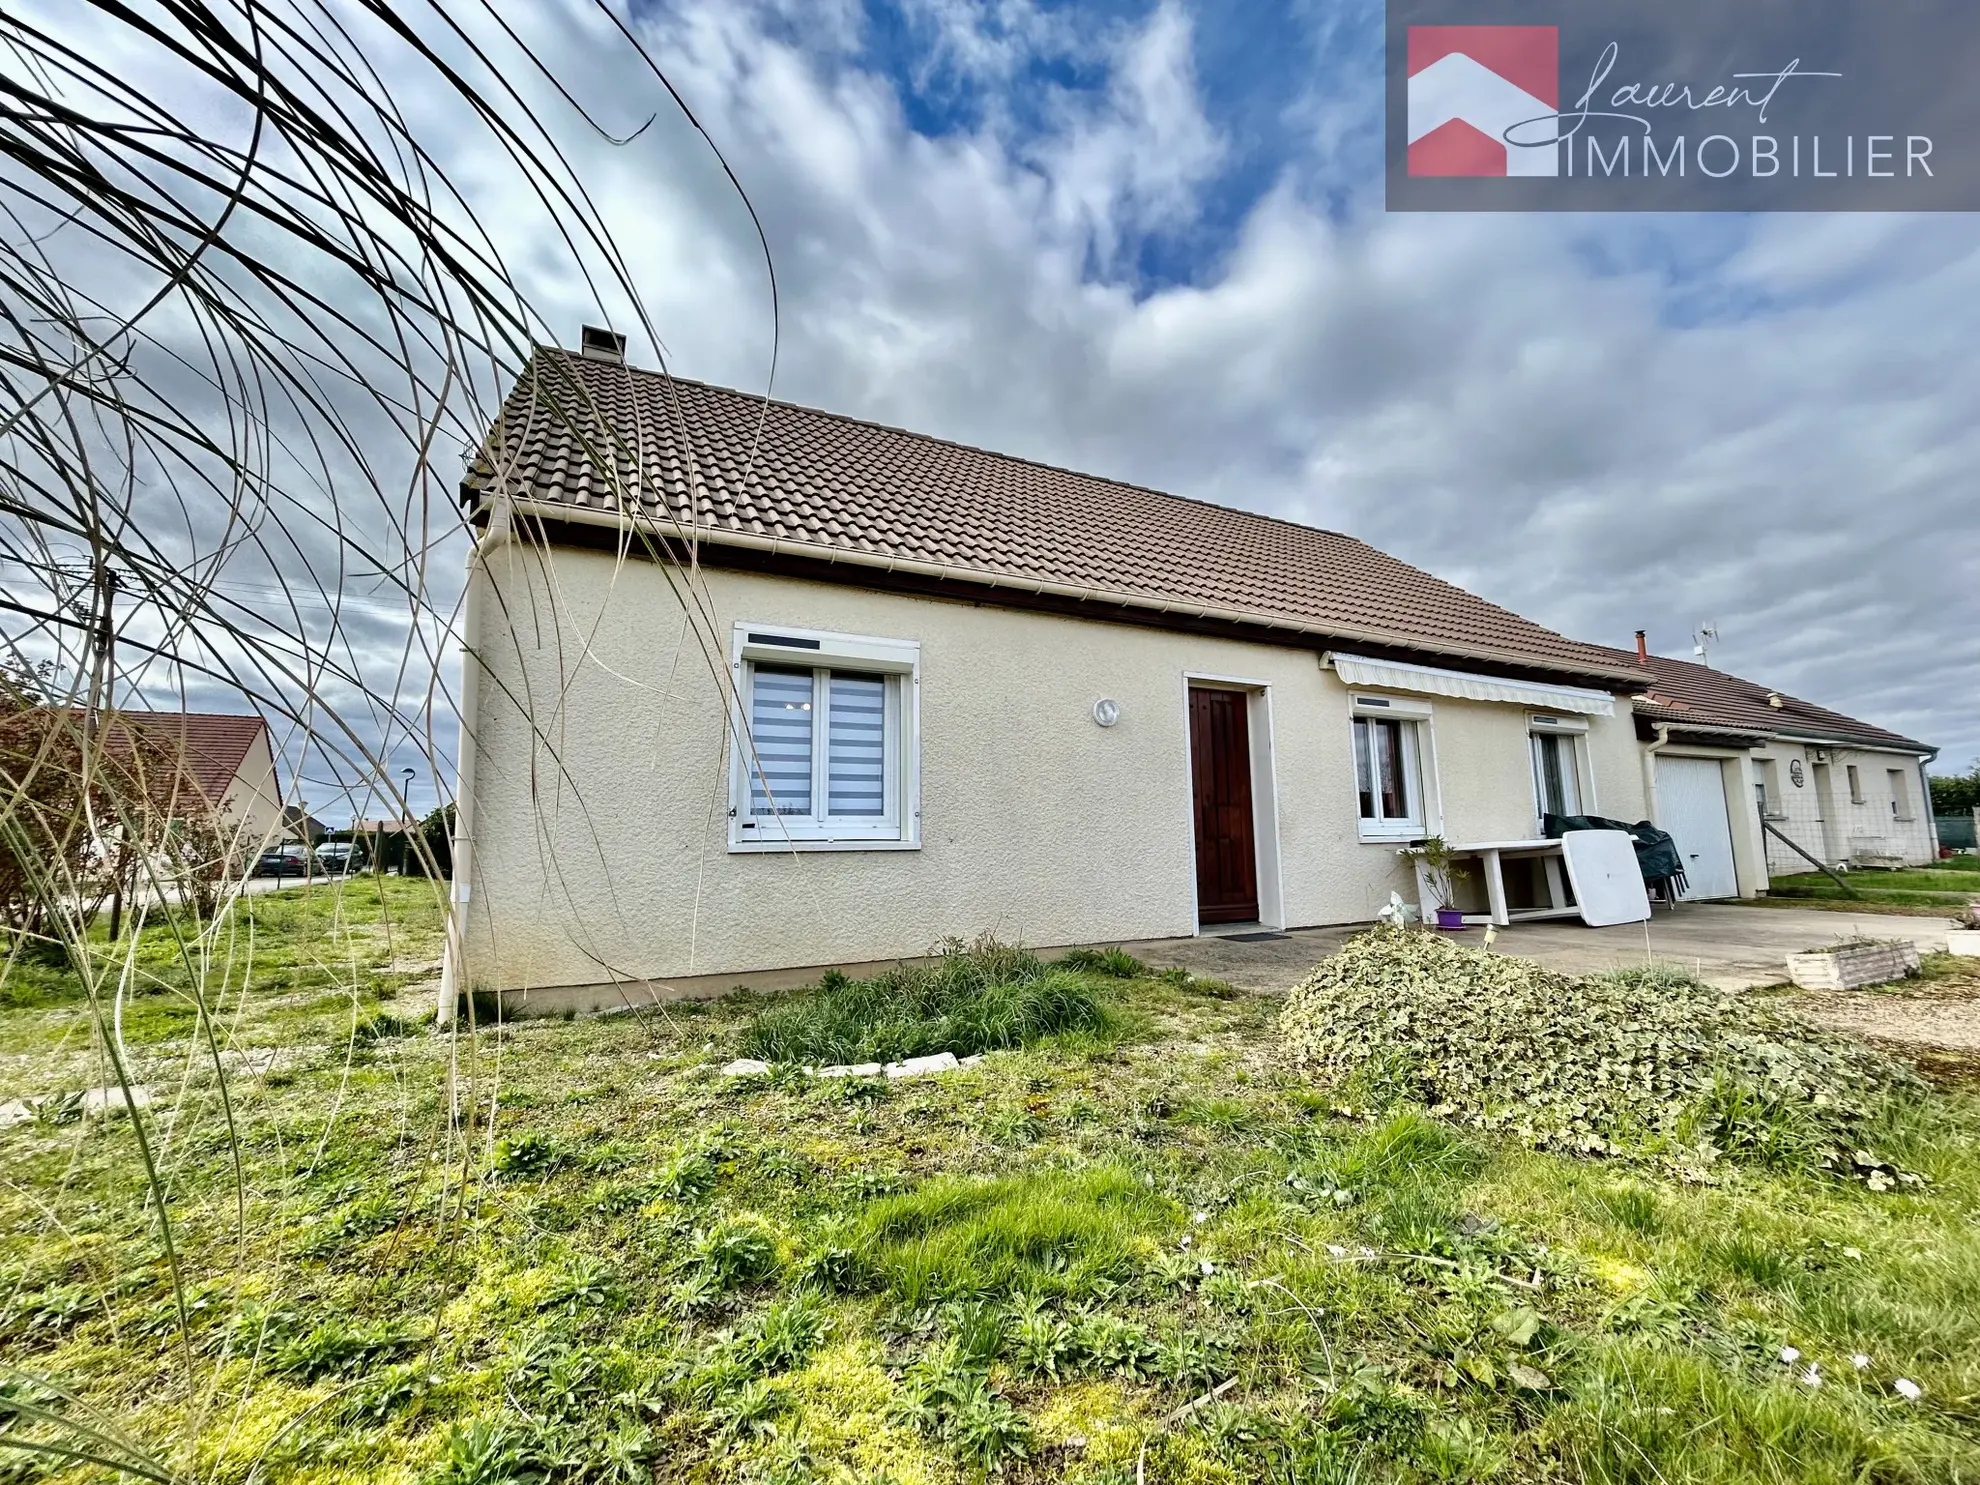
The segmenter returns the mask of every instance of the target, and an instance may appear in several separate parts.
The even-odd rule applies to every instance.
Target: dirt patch
[[[1908,1057],[1927,1075],[1941,1081],[1980,1082],[1980,965],[1969,971],[1964,963],[1938,956],[1928,959],[1925,977],[1900,984],[1845,992],[1803,992],[1784,997],[1784,1003],[1816,1023],[1854,1033]]]

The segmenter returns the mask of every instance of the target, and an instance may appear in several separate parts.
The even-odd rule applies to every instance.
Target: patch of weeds
[[[439,1468],[428,1477],[428,1485],[537,1485],[547,1479],[547,1473],[531,1456],[524,1431],[505,1420],[484,1418],[450,1424],[443,1444],[443,1457]]]
[[[575,1345],[554,1332],[538,1337],[506,1380],[509,1392],[533,1412],[559,1418],[578,1418],[595,1414],[612,1394],[631,1381],[626,1368],[608,1353]]]
[[[581,1254],[566,1268],[559,1271],[546,1288],[537,1308],[543,1310],[557,1309],[572,1312],[620,1307],[625,1298],[624,1289],[615,1269],[611,1265]]]
[[[509,1180],[542,1179],[565,1164],[567,1156],[552,1139],[539,1133],[531,1132],[511,1138],[504,1138],[497,1143],[494,1154],[494,1169],[499,1178]]]
[[[1870,1480],[1954,1480],[1971,1473],[1974,1457],[1970,1443],[1933,1430],[1917,1411],[1898,1414],[1864,1407],[1851,1388],[1798,1386],[1773,1377],[1760,1382],[1694,1354],[1652,1351],[1638,1342],[1613,1343],[1596,1356],[1572,1398],[1550,1416],[1547,1430],[1571,1478],[1614,1482],[1793,1480],[1802,1485],[1835,1485]]]
[[[1148,973],[1147,968],[1141,961],[1118,946],[1105,948],[1075,948],[1064,955],[1056,962],[1065,969],[1123,979],[1141,978]]]
[[[1503,1472],[1509,1461],[1509,1454],[1503,1443],[1471,1418],[1460,1415],[1435,1419],[1423,1432],[1416,1456],[1429,1478],[1437,1481],[1464,1482],[1494,1479]]]
[[[1775,1170],[1815,1167],[1834,1162],[1836,1135],[1834,1121],[1800,1092],[1777,1086],[1761,1086],[1737,1080],[1722,1071],[1690,1107],[1681,1133],[1692,1142],[1707,1141],[1732,1158]]]
[[[789,1399],[782,1385],[771,1379],[759,1378],[745,1382],[716,1398],[709,1409],[718,1437],[730,1442],[769,1438],[775,1435],[777,1421],[789,1408]]]
[[[909,1193],[875,1202],[859,1220],[862,1252],[896,1297],[913,1306],[946,1298],[988,1296],[1012,1291],[1081,1296],[1129,1276],[1149,1235],[1172,1225],[1176,1215],[1139,1180],[1119,1167],[1101,1166],[990,1179],[939,1178]]]
[[[428,1395],[445,1382],[441,1374],[415,1362],[386,1367],[367,1376],[359,1385],[343,1395],[335,1409],[335,1416],[356,1424],[376,1426],[398,1417],[415,1415],[423,1409]]]
[[[1707,1261],[1747,1282],[1763,1288],[1781,1288],[1797,1274],[1800,1266],[1795,1259],[1763,1236],[1747,1231],[1715,1235],[1706,1241],[1703,1252]]]
[[[602,1215],[613,1216],[635,1211],[660,1198],[662,1194],[659,1182],[650,1180],[632,1180],[603,1183],[589,1197],[589,1209]]]
[[[1006,1352],[1012,1364],[1022,1371],[1057,1380],[1076,1371],[1080,1352],[1072,1327],[1033,1296],[1020,1295],[1011,1303]]]
[[[669,1200],[683,1202],[698,1200],[713,1190],[719,1177],[719,1160],[716,1152],[705,1148],[685,1151],[678,1155],[653,1182],[657,1194]]]
[[[1194,1328],[1172,1327],[1156,1339],[1146,1367],[1150,1374],[1183,1391],[1197,1393],[1226,1374],[1230,1361],[1227,1350]]]
[[[791,1277],[794,1286],[831,1294],[851,1294],[866,1286],[872,1278],[860,1253],[853,1248],[828,1239],[809,1250],[794,1266]]]
[[[911,1184],[904,1174],[894,1171],[863,1170],[853,1173],[843,1185],[849,1196],[856,1200],[868,1201],[906,1191]]]
[[[407,1016],[380,1011],[357,1023],[352,1032],[352,1040],[360,1046],[424,1034],[433,1025],[432,1015],[417,1015]]]
[[[933,964],[899,966],[868,980],[851,980],[840,974],[827,976],[816,988],[759,1014],[740,1039],[741,1054],[773,1063],[853,1064],[948,1052],[959,1056],[1020,1045],[1056,1032],[1102,1030],[1110,1021],[1108,1015],[1081,972],[1048,966],[1024,952],[985,938],[972,945],[948,944]]]
[[[763,1374],[790,1371],[805,1362],[817,1348],[829,1329],[830,1317],[824,1305],[813,1294],[801,1293],[769,1306],[736,1336],[734,1345],[752,1373]]]
[[[423,1333],[387,1325],[355,1327],[334,1319],[285,1340],[275,1347],[269,1362],[273,1371],[310,1380],[326,1377],[355,1375],[387,1361],[422,1343]]]
[[[907,1369],[896,1404],[897,1417],[944,1444],[964,1460],[983,1470],[996,1470],[1030,1456],[1036,1439],[1028,1420],[1009,1401],[991,1388],[987,1374],[971,1365],[951,1347],[919,1360]]]
[[[1230,1098],[1186,1099],[1175,1111],[1173,1116],[1178,1122],[1221,1133],[1229,1133],[1243,1129],[1253,1122],[1254,1112],[1244,1101]]]
[[[1655,1234],[1662,1226],[1661,1208],[1656,1194],[1648,1187],[1638,1182],[1616,1182],[1605,1185],[1593,1194],[1590,1201],[1597,1213],[1606,1220],[1633,1233],[1646,1236]]]
[[[1150,1372],[1156,1349],[1145,1328],[1137,1322],[1105,1314],[1083,1317],[1074,1327],[1074,1342],[1087,1367],[1094,1371],[1130,1379],[1140,1379]]]
[[[695,1235],[692,1246],[694,1267],[720,1293],[758,1283],[770,1278],[781,1266],[774,1235],[759,1221],[741,1218],[724,1220]]]
[[[1406,1178],[1466,1176],[1482,1168],[1484,1153],[1446,1125],[1417,1111],[1405,1109],[1365,1132],[1328,1164],[1333,1190],[1360,1194],[1390,1185]]]

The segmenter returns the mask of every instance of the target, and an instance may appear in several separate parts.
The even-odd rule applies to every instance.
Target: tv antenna
[[[1708,623],[1699,625],[1694,634],[1694,654],[1702,665],[1710,667],[1709,647],[1718,641],[1719,635],[1715,625]]]

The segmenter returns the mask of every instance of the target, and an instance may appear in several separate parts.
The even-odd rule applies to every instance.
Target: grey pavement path
[[[1651,959],[1681,965],[1709,984],[1732,990],[1785,983],[1785,956],[1854,936],[1910,940],[1926,951],[1943,950],[1950,921],[1907,916],[1700,904],[1682,905],[1675,914],[1659,910],[1649,923],[1594,929],[1573,920],[1518,924],[1499,931],[1496,950],[1526,956],[1562,973],[1595,973]],[[1266,941],[1242,942],[1214,935],[1126,944],[1135,955],[1158,967],[1178,966],[1252,990],[1283,992],[1299,981],[1310,967],[1363,925],[1298,930]],[[1463,942],[1482,944],[1485,930],[1475,928],[1458,935]]]

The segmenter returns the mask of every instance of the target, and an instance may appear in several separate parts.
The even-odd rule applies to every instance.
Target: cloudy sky
[[[783,296],[780,396],[1350,532],[1569,634],[1626,647],[1640,626],[1660,653],[1687,654],[1701,622],[1718,628],[1714,664],[1939,744],[1949,765],[1980,755],[1980,377],[1980,222],[1969,216],[1477,216],[1385,214],[1380,183],[1381,10],[1366,3],[1216,6],[907,0],[901,5],[717,3],[640,7],[643,32],[746,186],[769,233]],[[666,118],[600,166],[637,242],[641,286],[677,372],[757,388],[768,371],[769,315],[746,218],[686,129]]]
[[[1381,194],[1381,9],[1364,1],[1233,6],[1138,0],[1057,6],[1022,0],[645,0],[622,14],[727,159],[763,222],[781,294],[778,396],[1352,533],[1570,635],[1625,647],[1640,626],[1660,653],[1688,654],[1700,623],[1717,627],[1714,664],[1940,745],[1942,771],[1980,755],[1980,556],[1974,470],[1980,467],[1980,222],[1971,217],[1388,215]],[[568,0],[502,13],[592,117],[587,123],[482,15],[467,12],[505,80],[531,96],[622,251],[660,345],[634,334],[633,360],[756,390],[771,373],[772,301],[754,226],[713,154],[601,9]],[[585,320],[633,321],[626,297],[588,289],[555,220],[531,200],[491,135],[400,49],[367,48],[391,100],[480,216],[548,332],[570,345]],[[354,670],[416,699],[423,685],[374,576],[344,585]],[[433,769],[411,740],[381,750],[416,770],[414,805],[431,806]],[[436,553],[434,596],[450,604],[459,539]],[[242,596],[283,579],[264,565],[231,572]],[[389,491],[404,480],[382,444],[375,478]]]

